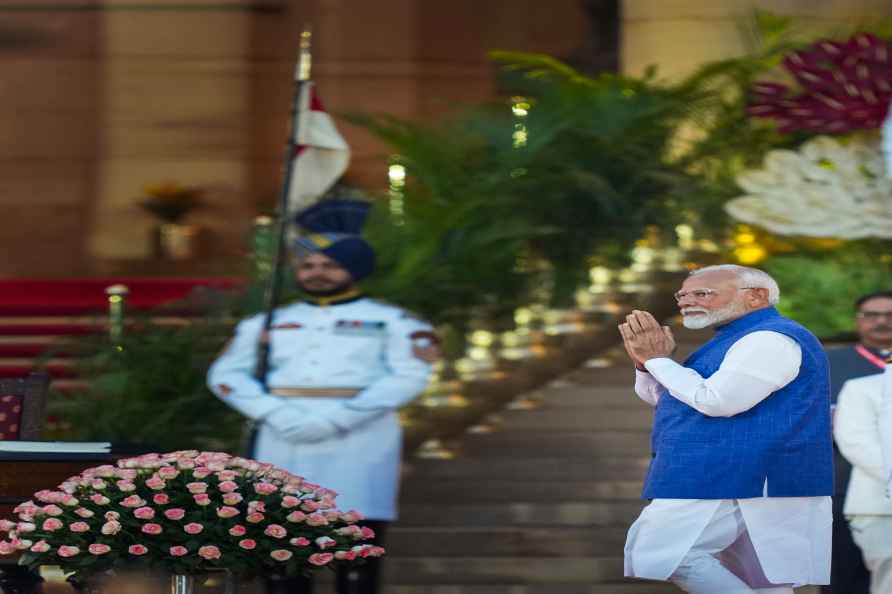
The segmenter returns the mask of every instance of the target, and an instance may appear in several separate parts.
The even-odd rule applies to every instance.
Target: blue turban
[[[334,260],[350,273],[354,281],[359,281],[371,274],[375,267],[375,255],[373,249],[360,235],[364,224],[368,216],[371,206],[368,202],[342,199],[331,199],[322,201],[296,214],[295,223],[305,232],[295,241],[294,248],[297,254],[320,253]]]

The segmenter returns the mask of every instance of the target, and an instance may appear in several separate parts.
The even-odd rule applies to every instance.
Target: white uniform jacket
[[[254,458],[275,464],[338,493],[338,509],[358,511],[373,520],[395,520],[402,436],[396,410],[424,391],[432,366],[414,353],[431,335],[431,326],[396,307],[366,298],[331,305],[317,305],[303,301],[276,309],[270,334],[270,368],[267,384],[271,388],[353,388],[361,391],[351,398],[313,397],[279,397],[266,392],[253,375],[256,363],[258,339],[263,325],[263,314],[246,319],[237,326],[235,337],[208,371],[208,386],[225,403],[259,423]],[[310,443],[295,443],[282,438],[270,424],[278,413],[315,415],[335,424],[339,430],[333,437]]]
[[[840,392],[834,420],[834,436],[841,453],[854,466],[847,491],[844,506],[844,515],[892,515],[892,501],[885,495],[892,471],[892,417],[889,413],[892,396],[892,366],[887,365],[885,373],[847,380]],[[884,418],[884,404],[888,407]]]

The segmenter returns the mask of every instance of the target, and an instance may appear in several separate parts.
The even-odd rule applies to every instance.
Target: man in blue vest
[[[652,438],[653,459],[644,486],[644,497],[652,500],[630,529],[625,550],[626,576],[670,581],[692,594],[792,594],[794,586],[829,583],[830,573],[833,480],[828,365],[820,342],[802,326],[781,316],[774,307],[780,298],[777,283],[761,270],[733,265],[705,267],[692,273],[675,295],[686,329],[714,328],[714,336],[680,365],[670,358],[676,346],[671,332],[646,312],[634,311],[620,327],[625,346],[636,367],[636,394],[656,409]]]

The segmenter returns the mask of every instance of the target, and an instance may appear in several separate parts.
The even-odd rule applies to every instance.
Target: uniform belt
[[[278,387],[269,389],[272,395],[288,397],[307,397],[330,398],[350,398],[356,396],[360,391],[360,389],[352,388],[307,388],[285,387]]]

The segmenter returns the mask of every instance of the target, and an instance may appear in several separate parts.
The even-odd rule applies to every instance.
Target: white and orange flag
[[[298,102],[298,126],[296,138],[292,139],[293,145],[293,160],[288,200],[289,212],[298,212],[315,203],[346,171],[350,158],[349,146],[339,132],[332,117],[326,112],[316,93],[314,82],[308,81],[303,85]]]

